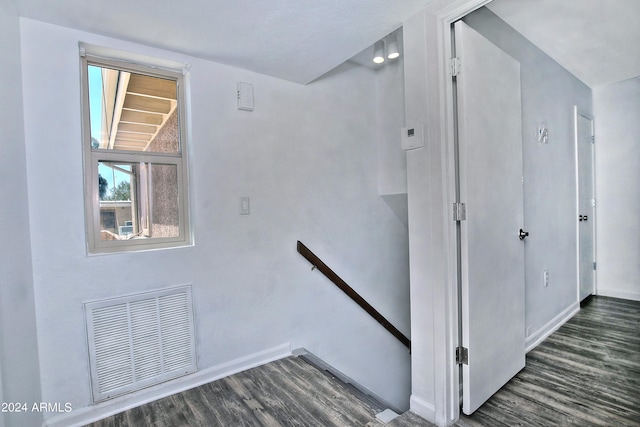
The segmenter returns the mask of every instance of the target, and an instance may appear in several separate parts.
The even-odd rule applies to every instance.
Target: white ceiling
[[[640,75],[640,0],[495,0],[487,6],[493,12],[586,84],[591,87],[617,82]]]
[[[389,33],[401,26],[402,22],[429,4],[431,0],[247,0],[15,0],[20,16],[176,51],[300,83],[308,83],[336,67]]]
[[[373,43],[400,27],[401,23],[434,0],[90,0],[15,0],[20,16],[176,51],[303,84],[309,83],[351,58],[357,63],[365,66]],[[640,75],[640,0],[496,0],[488,6],[496,14],[588,85],[593,87]]]

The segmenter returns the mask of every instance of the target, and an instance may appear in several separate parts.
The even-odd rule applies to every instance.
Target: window
[[[85,193],[88,252],[115,252],[187,245],[191,243],[188,218],[187,163],[185,146],[183,76],[181,72],[137,65],[90,55],[86,52],[82,56],[84,131],[83,149],[84,153]]]

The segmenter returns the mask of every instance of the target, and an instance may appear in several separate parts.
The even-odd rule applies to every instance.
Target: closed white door
[[[524,246],[527,238],[523,229],[523,187],[520,64],[461,21],[455,25],[456,56],[460,59],[460,71],[456,78],[459,161],[460,202],[465,203],[466,219],[460,222],[461,250],[461,278],[462,344],[468,351],[468,363],[462,365],[463,387],[463,413],[471,414],[525,366]]]
[[[577,212],[578,234],[578,262],[579,296],[580,302],[595,292],[595,213],[594,176],[593,170],[594,158],[593,123],[592,118],[580,113],[575,107],[574,111],[577,161],[578,207]]]

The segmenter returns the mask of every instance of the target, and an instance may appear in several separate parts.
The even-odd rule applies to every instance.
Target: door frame
[[[453,80],[448,72],[452,50],[452,24],[477,9],[491,2],[491,0],[435,0],[427,6],[426,12],[435,16],[438,37],[437,50],[437,58],[440,71],[437,76],[439,93],[435,94],[439,111],[438,127],[441,137],[438,141],[441,151],[442,184],[444,229],[442,239],[446,253],[444,270],[445,303],[443,307],[445,325],[442,340],[445,344],[445,361],[440,360],[436,354],[434,363],[439,366],[446,366],[443,380],[444,388],[435,387],[435,406],[433,410],[437,425],[449,425],[459,418],[461,411],[460,405],[461,401],[460,388],[461,375],[459,367],[456,363],[455,348],[461,345],[459,334],[460,322],[459,291],[458,286],[459,280],[458,263],[457,224],[450,220],[452,203],[456,202],[456,157],[454,97]],[[433,57],[428,55],[428,59]]]
[[[595,139],[594,118],[590,115],[581,111],[575,104],[573,109],[574,131],[575,156],[576,174],[576,219],[580,213],[580,198],[579,159],[579,154],[578,121],[578,117],[581,116],[591,121],[591,136]],[[576,225],[577,273],[577,301],[580,302],[581,293],[580,284],[580,231],[579,222],[576,221]],[[591,156],[592,174],[591,178],[592,184],[592,198],[597,204],[595,181],[595,145],[592,143]],[[593,253],[594,263],[597,259],[596,230],[596,210],[594,204],[593,208],[591,225],[593,232]],[[593,273],[593,295],[597,295],[597,267]]]

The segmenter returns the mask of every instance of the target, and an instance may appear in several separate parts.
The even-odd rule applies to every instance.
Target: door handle
[[[588,216],[586,215],[579,215],[579,221],[586,221],[588,220]]]
[[[529,237],[529,232],[524,231],[522,228],[520,229],[519,230],[519,238],[520,240],[524,240],[528,235]]]

